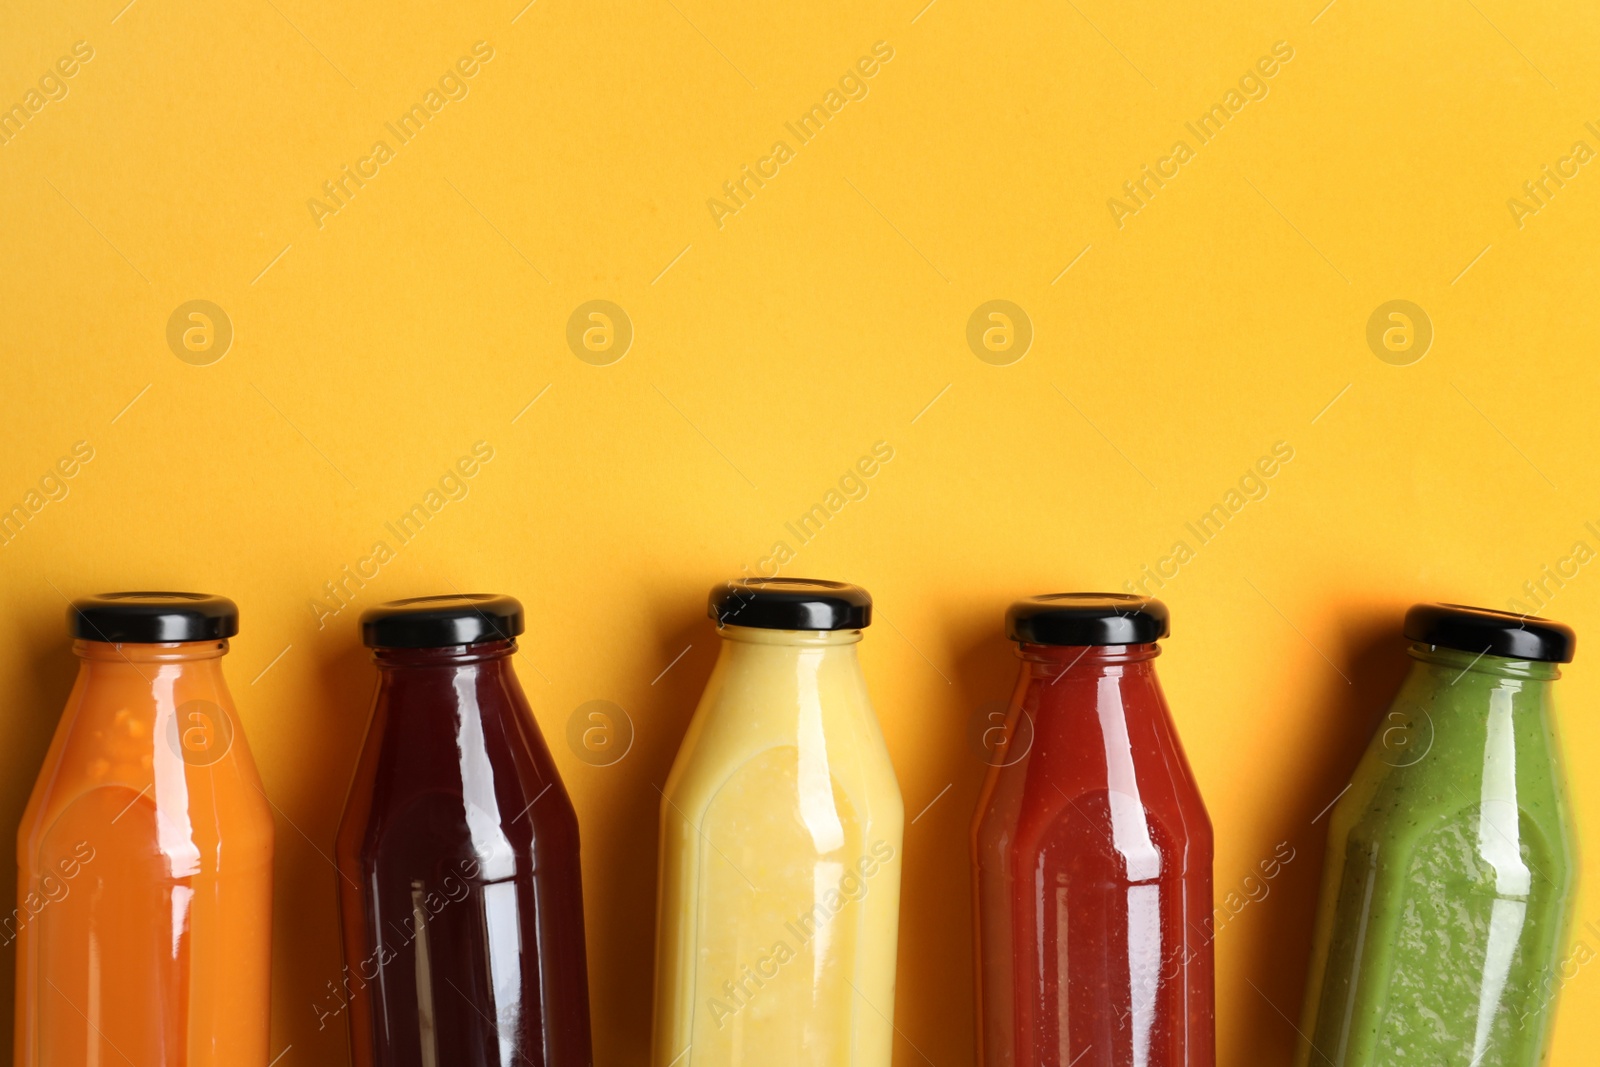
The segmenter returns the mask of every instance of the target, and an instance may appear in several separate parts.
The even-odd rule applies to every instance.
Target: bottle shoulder
[[[1492,722],[1440,723],[1438,717],[1412,707],[1389,709],[1352,776],[1350,788],[1332,810],[1331,834],[1357,834],[1371,840],[1392,836],[1406,837],[1422,827],[1454,822],[1477,823],[1485,810],[1511,811],[1552,839],[1567,839],[1571,830],[1565,776],[1555,747],[1538,721],[1507,723],[1498,730]]]
[[[1094,686],[1066,683],[1059,690],[1043,682],[1024,687],[1008,714],[1009,744],[989,773],[992,783],[983,792],[988,805],[1011,822],[1060,818],[1092,796],[1101,810],[1108,810],[1104,797],[1114,795],[1121,810],[1143,810],[1150,818],[1189,825],[1196,836],[1210,837],[1209,816],[1170,715],[1153,683],[1113,701],[1096,699]]]
[[[788,677],[773,682],[764,675],[746,671],[746,676],[721,672],[714,676],[697,706],[675,759],[669,782],[687,784],[687,779],[718,781],[726,779],[739,766],[770,748],[789,747],[799,749],[808,761],[818,762],[844,777],[894,778],[888,749],[868,693],[858,679],[814,687],[795,686]]]
[[[84,852],[115,858],[98,869],[107,875],[150,867],[162,878],[181,878],[268,868],[274,851],[276,829],[270,807],[258,789],[242,789],[232,792],[211,788],[211,774],[190,771],[147,782],[107,781],[64,789],[46,795],[18,830],[18,862],[23,873],[47,871],[66,855]]]
[[[974,850],[983,866],[1016,865],[1043,873],[1078,870],[1133,883],[1194,873],[1209,875],[1214,851],[1213,830],[1203,804],[1150,804],[1140,796],[1101,786],[1068,793],[1047,785],[1046,791],[1018,794],[1007,804],[992,804],[974,823]]]
[[[510,796],[521,790],[529,793],[529,799],[554,781],[559,787],[559,775],[527,702],[511,699],[476,700],[465,706],[424,694],[421,699],[390,700],[380,691],[363,745],[355,783],[400,798],[416,793],[471,789],[471,782],[493,780],[497,793]]]
[[[480,859],[492,876],[517,856],[531,858],[538,853],[577,853],[578,821],[571,799],[551,762],[507,758],[487,765],[470,765],[428,775],[407,774],[405,761],[395,761],[367,780],[354,782],[337,834],[336,849],[340,866],[362,868],[378,863],[381,856],[403,857],[404,864],[429,864],[440,858]]]
[[[676,765],[662,793],[660,811],[663,829],[691,830],[695,839],[712,826],[720,826],[757,845],[775,834],[802,827],[823,853],[829,851],[826,843],[859,834],[898,842],[904,827],[904,804],[885,750],[877,769],[864,771],[859,752],[846,755],[792,744],[774,744],[761,748],[735,751],[715,760],[707,753],[688,765]]]

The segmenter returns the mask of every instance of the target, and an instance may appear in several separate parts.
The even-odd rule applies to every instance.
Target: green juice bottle
[[[1406,615],[1404,632],[1415,662],[1331,817],[1325,869],[1296,1067],[1533,1067],[1545,1061],[1577,863],[1550,696],[1560,663],[1570,662],[1575,640],[1570,628],[1541,619],[1461,606],[1416,605]]]

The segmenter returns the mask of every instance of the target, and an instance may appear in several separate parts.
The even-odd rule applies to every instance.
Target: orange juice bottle
[[[120,593],[77,600],[68,614],[80,669],[18,833],[19,905],[0,937],[17,943],[15,1067],[264,1067],[268,1063],[272,818],[221,671],[221,661],[238,626],[237,609],[227,598],[183,593]]]

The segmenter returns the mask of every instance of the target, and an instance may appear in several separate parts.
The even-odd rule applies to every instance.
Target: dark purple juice
[[[522,630],[521,606],[509,596],[426,597],[380,606],[363,616],[363,635],[380,669],[380,683],[369,729],[338,834],[337,857],[353,1056],[358,1067],[589,1067],[591,1052],[577,818],[512,668],[515,635]]]

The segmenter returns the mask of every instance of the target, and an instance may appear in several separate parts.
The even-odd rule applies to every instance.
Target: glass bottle
[[[1551,703],[1551,684],[1572,655],[1575,636],[1566,626],[1536,618],[1449,604],[1423,604],[1408,610],[1404,628],[1414,663],[1344,793],[1333,807],[1297,1065],[1356,1067],[1445,1064],[1479,1067],[1531,1067],[1543,1063],[1559,980],[1557,968],[1573,896],[1576,861]]]
[[[133,592],[78,599],[68,612],[80,669],[18,833],[19,906],[2,935],[17,946],[17,1011],[14,1062],[21,1067],[58,1067],[70,1064],[184,1064],[190,1067],[264,1067],[268,1063],[273,820],[220,666],[238,627],[238,609],[227,598],[186,593]]]
[[[370,724],[336,842],[353,1058],[358,1067],[589,1067],[591,1047],[577,817],[511,665],[523,609],[512,597],[475,594],[402,600],[372,608],[362,616],[363,640],[373,649],[380,676]]]
[[[866,591],[842,583],[795,579],[729,581],[713,590],[708,608],[723,638],[719,658],[669,775],[662,801],[653,1067],[890,1067],[904,808],[888,753],[871,705],[855,650],[872,609]]]
[[[1212,928],[1212,830],[1154,671],[1159,639],[1168,634],[1168,612],[1161,602],[1117,594],[1057,594],[1019,601],[1007,611],[1008,635],[1018,643],[1022,667],[1007,713],[1003,743],[993,753],[973,825],[980,1060],[985,1067],[1209,1067],[1215,1063]]]

